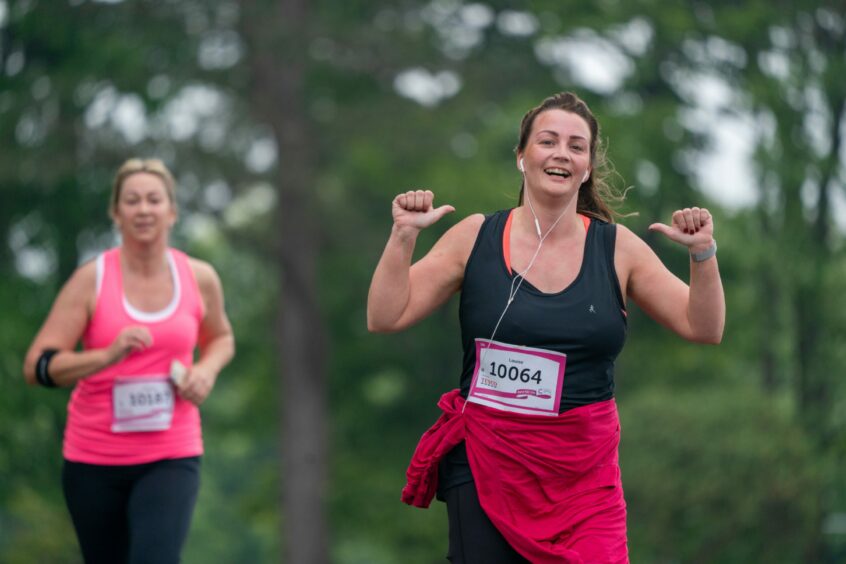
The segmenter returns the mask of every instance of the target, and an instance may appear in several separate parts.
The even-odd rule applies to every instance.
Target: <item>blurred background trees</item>
[[[440,503],[423,512],[398,503],[406,465],[418,437],[437,415],[436,398],[457,383],[460,354],[455,302],[403,335],[368,335],[363,320],[368,282],[390,229],[390,199],[397,191],[424,186],[458,210],[420,238],[419,253],[460,217],[515,205],[519,179],[512,156],[522,113],[551,93],[569,88],[583,95],[599,118],[622,188],[630,186],[624,223],[643,236],[677,274],[687,278],[686,254],[645,231],[678,207],[698,203],[714,211],[728,305],[727,334],[719,348],[685,344],[632,307],[628,343],[618,365],[618,397],[623,425],[622,463],[629,509],[630,550],[633,562],[839,562],[846,559],[846,391],[843,383],[846,331],[844,238],[846,21],[836,1],[661,3],[607,0],[586,4],[435,1],[428,2],[167,0],[0,0],[0,269],[0,336],[0,427],[0,561],[15,563],[80,561],[59,486],[60,446],[67,392],[26,388],[19,373],[24,352],[60,286],[78,264],[116,242],[105,211],[112,173],[131,155],[161,156],[177,173],[181,216],[173,243],[213,263],[220,272],[238,341],[238,355],[203,408],[206,445],[201,496],[185,555],[186,562],[430,563],[444,561],[447,519]]]

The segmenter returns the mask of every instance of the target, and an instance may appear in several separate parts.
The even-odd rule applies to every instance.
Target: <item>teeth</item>
[[[545,170],[546,173],[551,174],[561,175],[567,177],[569,177],[571,174],[567,171],[563,169],[559,168],[549,168]]]

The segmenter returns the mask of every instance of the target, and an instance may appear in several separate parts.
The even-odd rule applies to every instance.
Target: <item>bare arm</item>
[[[55,349],[59,351],[52,359],[49,365],[50,376],[57,386],[65,387],[74,385],[77,381],[93,374],[118,361],[131,351],[142,350],[150,345],[150,334],[144,327],[126,327],[109,347],[82,351],[75,351],[89,321],[95,297],[96,267],[93,261],[79,268],[66,283],[55,300],[47,318],[34,339],[26,355],[23,370],[26,383],[33,385],[37,383],[35,372],[37,360],[46,349]]]
[[[690,282],[689,286],[670,272],[650,248],[639,238],[626,228],[619,228],[618,233],[618,246],[624,266],[621,270],[628,272],[627,291],[634,301],[651,317],[689,341],[713,344],[720,343],[723,335],[726,311],[724,295],[716,256],[700,262],[690,261]],[[672,240],[688,247],[690,252],[702,252],[713,244],[713,221],[707,209],[688,208],[674,213],[672,225],[654,224],[649,229],[661,232]]]
[[[394,332],[409,327],[427,316],[460,289],[465,264],[483,219],[481,215],[470,216],[449,229],[423,258],[412,266],[411,262],[416,240],[420,230],[431,225],[453,210],[452,206],[433,207],[433,194],[429,191],[417,191],[398,195],[392,205],[394,224],[385,249],[374,273],[368,296],[367,313],[368,329],[373,332]]]
[[[220,372],[233,358],[235,350],[234,336],[231,325],[225,311],[223,291],[218,275],[210,265],[199,260],[191,259],[191,263],[201,294],[205,308],[205,314],[200,326],[199,343],[199,357],[188,372],[185,378],[178,386],[179,395],[199,406],[205,400],[212,389]]]

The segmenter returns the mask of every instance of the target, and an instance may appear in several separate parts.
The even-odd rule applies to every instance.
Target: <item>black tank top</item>
[[[587,232],[581,269],[573,282],[561,292],[549,294],[540,291],[527,281],[523,282],[494,336],[495,341],[556,351],[567,355],[560,411],[612,398],[614,394],[614,362],[624,344],[627,326],[622,297],[614,266],[616,225],[592,219]],[[459,315],[464,356],[460,385],[462,393],[466,398],[476,363],[475,338],[490,338],[499,317],[504,309],[515,273],[509,273],[503,254],[503,234],[510,210],[489,215],[481,226],[475,245],[466,265],[461,293]]]
[[[494,341],[546,349],[567,354],[560,412],[614,397],[614,362],[624,344],[627,325],[622,295],[614,266],[616,226],[596,219],[591,219],[586,236],[582,265],[576,279],[560,293],[543,293],[527,281],[523,282],[496,332]],[[489,339],[506,304],[515,272],[509,272],[503,252],[503,235],[511,210],[504,210],[485,217],[466,267],[461,291],[459,315],[464,356],[460,384],[462,396],[467,397],[476,362],[475,338]],[[440,491],[472,480],[463,444],[447,455],[440,468]]]

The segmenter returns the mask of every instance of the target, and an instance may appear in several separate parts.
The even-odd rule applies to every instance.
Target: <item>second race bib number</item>
[[[161,377],[124,378],[116,379],[113,390],[113,409],[112,432],[142,432],[166,430],[170,428],[174,407],[174,393],[172,385],[165,375]]]

